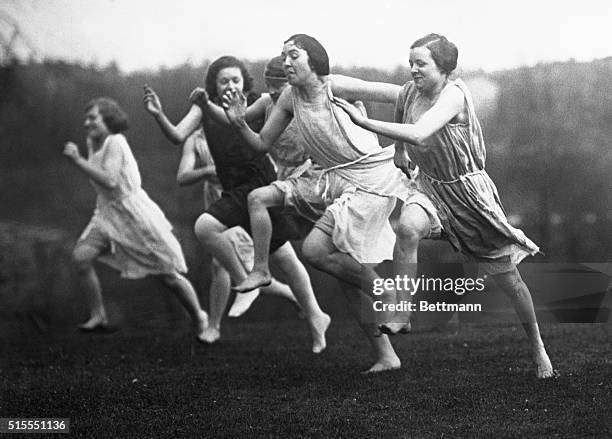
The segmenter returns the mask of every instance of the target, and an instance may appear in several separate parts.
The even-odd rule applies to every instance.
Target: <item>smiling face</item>
[[[416,47],[412,49],[411,48],[409,62],[411,67],[411,73],[417,90],[423,92],[427,92],[435,89],[440,84],[446,80],[447,75],[441,72],[441,71],[433,59],[430,50],[425,47]]]
[[[104,138],[108,136],[110,132],[103,119],[102,115],[100,114],[98,106],[94,105],[87,110],[85,115],[85,119],[84,126],[86,130],[88,136],[95,140],[99,140]]]
[[[316,75],[309,62],[308,53],[303,49],[295,45],[294,41],[291,40],[284,44],[282,53],[283,59],[283,65],[289,84],[294,85],[303,84],[314,75]]]
[[[242,92],[244,87],[244,80],[241,71],[239,67],[226,67],[219,71],[216,78],[216,82],[217,96],[221,97],[229,90]]]

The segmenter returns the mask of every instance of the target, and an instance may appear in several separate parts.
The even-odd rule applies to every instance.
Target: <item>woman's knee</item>
[[[519,296],[523,294],[529,294],[529,291],[520,274],[517,268],[506,272],[493,275],[493,278],[497,284],[503,292],[510,296]]]
[[[180,285],[182,277],[179,273],[168,273],[166,274],[162,274],[158,276],[158,277],[162,283],[166,286],[170,288],[176,288]]]
[[[199,241],[203,244],[207,244],[212,240],[220,233],[219,226],[220,223],[213,217],[207,214],[202,214],[196,221],[194,225],[194,231]]]
[[[402,246],[408,246],[412,247],[417,246],[421,240],[427,236],[427,233],[425,229],[422,224],[411,222],[413,221],[405,221],[397,224],[395,230],[396,236],[398,240]]]
[[[247,197],[247,201],[249,208],[262,207],[267,207],[268,202],[267,191],[262,188],[257,188],[250,192]]]
[[[431,226],[429,218],[426,212],[419,205],[409,205],[403,210],[399,219],[395,224],[394,230],[398,240],[403,246],[416,246],[422,239],[426,238],[429,234]]]
[[[315,241],[307,238],[304,241],[302,247],[302,253],[304,258],[311,264],[316,267],[319,267],[325,264],[325,260],[328,254],[323,247]]]
[[[88,271],[92,268],[94,257],[92,256],[90,251],[81,247],[76,247],[73,251],[71,257],[71,261],[73,266],[78,273],[84,273]]]

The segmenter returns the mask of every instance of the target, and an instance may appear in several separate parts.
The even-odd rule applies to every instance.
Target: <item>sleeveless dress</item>
[[[499,272],[510,269],[521,261],[524,257],[538,253],[539,249],[522,231],[510,225],[500,201],[496,186],[485,171],[486,152],[482,131],[474,110],[471,94],[462,80],[458,79],[449,82],[445,87],[457,87],[464,93],[468,116],[468,123],[449,123],[425,140],[423,145],[397,142],[395,148],[402,148],[419,167],[417,182],[436,207],[446,235],[455,249],[462,252],[471,260],[495,264]],[[404,85],[396,109],[396,122],[414,124],[422,116],[416,110],[419,93],[412,81]]]
[[[301,169],[306,162],[310,165],[309,156],[304,147],[300,141],[293,119],[274,144],[269,152],[276,166],[277,180],[285,180],[294,173],[297,169]],[[266,108],[265,113],[265,118],[267,121],[275,105],[271,102]]]
[[[150,274],[167,274],[175,272],[187,272],[185,260],[179,243],[172,232],[172,226],[156,203],[152,201],[141,187],[141,178],[137,164],[125,137],[121,133],[107,136],[102,147],[88,156],[88,162],[95,166],[100,167],[108,150],[111,146],[120,150],[122,157],[122,164],[117,186],[111,190],[91,181],[97,193],[96,207],[92,218],[79,239],[86,240],[88,235],[93,232],[102,235],[109,245],[109,251],[102,254],[98,260],[120,271],[122,277],[134,279],[144,277]]]
[[[392,258],[395,236],[388,220],[398,199],[404,201],[410,196],[405,176],[393,164],[394,148],[380,148],[376,135],[354,124],[343,110],[333,103],[331,83],[328,79],[315,102],[305,102],[295,88],[291,89],[295,126],[307,153],[323,169],[273,184],[285,193],[285,203],[294,207],[304,216],[312,215],[324,211],[323,216],[316,222],[315,226],[332,237],[333,243],[339,251],[350,254],[360,263],[376,263]]]

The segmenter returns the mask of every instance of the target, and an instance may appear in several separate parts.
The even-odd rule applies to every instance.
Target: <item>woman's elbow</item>
[[[190,183],[189,182],[186,176],[182,174],[177,174],[176,181],[179,186],[184,187],[182,186],[186,186]]]
[[[117,188],[118,186],[118,180],[115,178],[111,178],[106,181],[106,185],[108,189],[113,190]]]
[[[177,133],[176,133],[169,136],[169,140],[175,145],[182,145],[185,141],[187,138],[187,136],[184,136]]]
[[[405,141],[407,141],[418,146],[422,146],[425,145],[425,141],[430,136],[420,130],[416,129],[415,128],[407,140]]]

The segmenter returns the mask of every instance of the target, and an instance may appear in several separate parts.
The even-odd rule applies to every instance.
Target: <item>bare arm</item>
[[[112,190],[117,186],[123,158],[119,145],[113,142],[109,144],[106,150],[101,167],[98,167],[91,164],[79,153],[78,146],[72,142],[66,142],[64,149],[64,155],[71,159],[73,163],[95,182],[107,189]]]
[[[342,75],[330,75],[332,91],[335,96],[343,98],[349,101],[358,100],[380,102],[394,104],[397,100],[401,90],[401,86],[389,83],[366,81],[359,79]]]
[[[201,167],[196,167],[197,159],[195,148],[196,144],[196,140],[191,138],[184,142],[182,155],[177,172],[177,181],[180,186],[190,185],[206,179],[216,179],[216,169],[213,163],[208,163]],[[205,138],[198,138],[197,141],[205,141]]]
[[[244,96],[240,94],[226,94],[224,97],[224,108],[228,118],[238,131],[251,147],[257,151],[268,151],[285,129],[290,122],[293,116],[290,92],[290,87],[287,87],[282,93],[272,111],[264,126],[259,133],[255,133],[248,125],[245,119],[246,107]]]
[[[438,100],[429,110],[425,112],[415,124],[392,123],[377,120],[369,119],[353,109],[351,105],[340,99],[336,99],[336,103],[346,111],[354,122],[364,128],[374,132],[397,140],[414,144],[423,144],[424,140],[429,137],[441,128],[456,116],[462,112],[464,108],[464,95],[458,87],[448,87],[442,91]]]
[[[177,125],[174,125],[167,117],[163,111],[160,99],[152,88],[145,84],[144,89],[144,103],[146,111],[150,113],[155,119],[163,134],[172,142],[176,144],[180,144],[184,142],[191,133],[198,127],[201,122],[202,116],[202,111],[197,104],[192,105],[189,111]]]
[[[205,89],[199,87],[193,90],[189,98],[191,102],[199,106],[201,110],[206,112],[217,123],[225,125],[230,125],[230,122],[225,113],[224,109],[220,106],[209,100]],[[272,103],[272,99],[268,93],[263,93],[257,100],[247,107],[245,117],[247,122],[251,122],[265,117],[265,112],[268,105]]]

